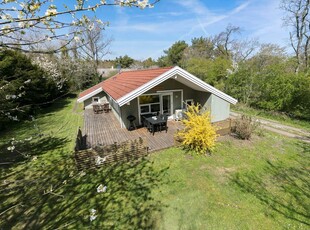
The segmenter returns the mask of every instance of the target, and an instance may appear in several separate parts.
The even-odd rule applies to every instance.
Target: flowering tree
[[[0,4],[0,47],[9,48],[25,51],[38,52],[47,52],[42,47],[47,41],[61,41],[58,46],[48,52],[54,52],[60,51],[62,47],[66,46],[73,41],[80,41],[79,35],[84,32],[86,26],[93,22],[86,16],[93,12],[94,16],[97,9],[108,6],[136,7],[143,9],[148,7],[152,7],[160,0],[155,0],[151,2],[147,0],[97,0],[92,2],[83,0],[67,1],[65,3],[57,5],[53,4],[53,0],[3,0]],[[103,27],[107,24],[99,19],[95,21]],[[73,27],[77,28],[73,31],[65,30]],[[69,20],[65,15],[71,16],[73,20]],[[30,50],[34,48],[35,46],[35,50]]]

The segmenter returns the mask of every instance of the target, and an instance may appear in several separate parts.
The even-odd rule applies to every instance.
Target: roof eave
[[[93,96],[103,91],[102,87],[99,88],[93,91],[88,94],[87,94],[82,97],[77,99],[77,102],[80,103],[81,103]]]

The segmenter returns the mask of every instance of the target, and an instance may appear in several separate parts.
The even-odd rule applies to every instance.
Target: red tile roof
[[[149,69],[143,70],[127,71],[119,73],[112,77],[84,91],[79,94],[79,99],[98,89],[101,88],[113,98],[117,100],[122,97],[157,77],[164,73],[173,68],[174,67],[167,67],[165,68]]]

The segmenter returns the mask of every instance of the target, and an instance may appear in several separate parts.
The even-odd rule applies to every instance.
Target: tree
[[[149,68],[156,65],[156,62],[150,57],[148,58],[142,62],[144,68]]]
[[[224,83],[228,74],[227,70],[231,65],[231,61],[221,57],[218,57],[213,60],[212,59],[198,58],[193,58],[189,59],[186,63],[185,69],[194,75],[198,77],[206,82],[211,85],[222,90],[224,89]]]
[[[168,57],[166,55],[162,55],[164,56],[159,57],[156,62],[158,63],[156,64],[160,67],[165,67],[169,66],[168,61]]]
[[[166,66],[177,65],[181,65],[181,60],[182,60],[185,49],[189,46],[188,45],[185,41],[178,41],[174,43],[168,50],[164,50],[165,55],[166,53],[167,58],[166,59],[162,59],[166,62],[165,64]]]
[[[62,45],[67,45],[74,41],[80,40],[79,36],[91,22],[86,14],[90,15],[91,11],[95,16],[95,11],[99,8],[110,6],[117,6],[138,7],[142,9],[148,7],[152,7],[160,0],[155,0],[151,2],[148,0],[109,0],[81,1],[83,0],[67,1],[64,4],[54,5],[52,0],[35,0],[31,1],[25,0],[5,0],[1,2],[0,9],[0,47],[4,48],[8,48],[30,52],[59,52],[63,46]],[[61,41],[61,45],[58,45],[52,50],[45,51],[42,47],[42,45],[53,40]],[[104,27],[107,23],[103,23],[101,20],[97,19],[97,23]],[[69,32],[67,28],[78,27],[79,29]],[[36,44],[36,50],[30,50]]]
[[[106,55],[110,53],[109,47],[113,39],[109,38],[105,38],[103,34],[103,31],[100,25],[96,20],[92,19],[88,26],[84,29],[80,36],[81,41],[83,45],[79,45],[77,44],[74,46],[78,47],[79,54],[83,59],[92,61],[95,70],[97,70],[99,63],[100,60]]]
[[[269,110],[284,111],[288,109],[291,103],[294,92],[294,87],[291,75],[291,68],[283,48],[273,44],[262,44],[258,53],[251,58],[239,64],[238,70],[229,76],[226,84],[228,93],[237,98],[242,102],[248,105],[262,109]]]
[[[294,116],[298,118],[305,119],[309,121],[310,119],[310,99],[309,101],[310,95],[310,76],[309,74],[299,73],[300,74],[293,76],[296,78],[293,78],[294,80],[295,91],[293,95],[292,102],[288,112],[289,112],[289,114]]]
[[[64,82],[59,81],[58,73],[53,73],[46,71],[37,65],[32,63],[30,59],[22,53],[10,50],[1,50],[0,53],[0,126],[4,126],[9,120],[21,120],[31,113],[35,107],[46,103],[56,98],[60,95],[66,93],[66,88],[63,87]],[[42,64],[47,68],[47,64]]]
[[[218,53],[218,55],[222,55],[228,59],[232,60],[232,52],[231,54],[232,47],[235,42],[234,38],[232,37],[236,34],[240,34],[240,28],[235,26],[229,25],[228,25],[225,30],[214,37],[213,41],[217,49]]]
[[[304,66],[307,69],[309,66],[309,60],[310,38],[310,14],[309,10],[310,6],[310,0],[282,0],[281,6],[283,10],[288,13],[284,19],[285,24],[293,29],[289,32],[290,38],[290,44],[294,51],[297,63],[295,71],[297,73],[299,72],[300,68]]]
[[[214,41],[210,38],[206,38],[201,37],[197,38],[193,38],[191,41],[191,46],[186,49],[184,53],[184,59],[187,60],[191,58],[200,58],[213,59],[215,56],[215,46]]]
[[[115,63],[116,65],[120,65],[121,68],[128,68],[134,63],[134,59],[130,57],[127,55],[123,56],[121,56],[115,59]]]

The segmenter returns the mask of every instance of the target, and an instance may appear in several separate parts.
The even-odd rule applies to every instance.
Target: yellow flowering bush
[[[211,123],[210,113],[207,111],[203,111],[205,112],[200,111],[200,105],[191,105],[185,113],[185,119],[182,121],[185,126],[184,130],[177,133],[177,138],[181,140],[182,146],[188,149],[193,150],[199,154],[205,154],[212,151],[214,149],[218,135],[216,132],[216,129]]]

